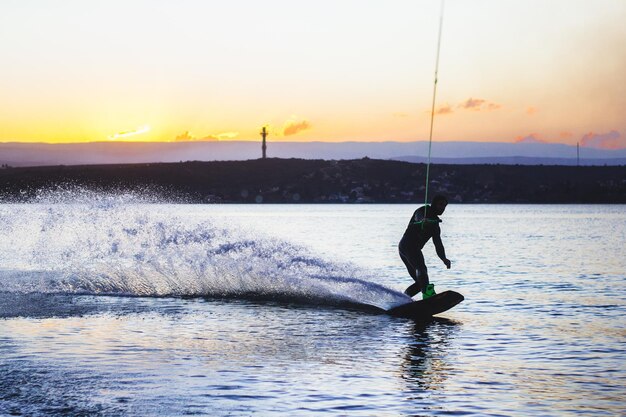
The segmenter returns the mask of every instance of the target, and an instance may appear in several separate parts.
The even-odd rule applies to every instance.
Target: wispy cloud
[[[405,118],[409,117],[409,115],[408,113],[400,112],[395,112],[397,113],[393,113],[393,117],[401,118]]]
[[[289,136],[311,129],[311,124],[307,120],[297,121],[292,119],[287,121],[284,125],[282,129],[281,136]]]
[[[484,99],[478,99],[480,98],[475,99],[470,97],[470,98],[463,102],[456,107],[467,110],[478,111],[491,111],[500,109],[502,106],[496,103],[490,102]]]
[[[470,97],[466,100],[462,102],[455,105],[451,105],[447,103],[441,106],[435,110],[435,114],[440,115],[445,115],[454,113],[454,108],[471,111],[492,111],[500,109],[502,105],[483,99]],[[426,113],[431,114],[430,109]]]
[[[131,131],[127,131],[116,133],[107,137],[109,138],[107,139],[112,140],[123,139],[134,136],[146,133],[150,131],[150,126],[146,125]]]
[[[469,98],[469,99],[462,103],[457,106],[464,109],[476,110],[476,111],[480,110],[482,105],[486,102],[484,99],[477,99]]]
[[[536,133],[532,133],[526,136],[519,136],[514,139],[514,143],[546,143],[546,141],[540,138],[538,134]]]
[[[186,131],[179,135],[173,139],[178,142],[191,141],[213,141],[233,139],[237,137],[240,134],[237,132],[227,132],[207,135],[203,137],[196,137],[192,135],[187,131]]]
[[[559,137],[562,139],[569,139],[573,137],[573,133],[568,131],[563,131],[559,133]]]
[[[440,115],[450,114],[454,112],[453,111],[452,107],[448,104],[442,106],[435,111],[435,114]]]
[[[586,147],[602,149],[619,149],[626,148],[626,140],[617,130],[613,130],[609,132],[602,134],[598,134],[591,132],[587,133],[582,137],[580,142],[583,147]]]
[[[535,115],[533,114],[537,113],[537,109],[535,107],[531,106],[528,106],[526,110],[526,114],[531,115]]]
[[[215,138],[218,140],[224,140],[233,139],[239,136],[239,132],[224,132],[219,134],[211,135],[207,136],[207,138]]]
[[[186,131],[181,134],[175,137],[175,141],[191,141],[196,140],[196,138],[190,135],[188,131]]]

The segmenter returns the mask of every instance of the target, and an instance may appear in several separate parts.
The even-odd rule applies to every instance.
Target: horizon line
[[[67,142],[33,141],[0,140],[0,144],[25,145],[41,144],[42,145],[74,145],[97,144],[187,144],[200,143],[204,144],[227,143],[260,143],[261,139],[236,139],[234,140],[202,140],[180,141],[173,140],[169,141],[134,141],[122,140],[118,141],[108,140],[81,141]],[[307,144],[312,143],[335,144],[357,143],[368,144],[375,144],[392,143],[397,144],[422,143],[428,143],[428,139],[421,139],[417,140],[348,140],[338,141],[322,140],[292,141],[280,140],[270,141],[270,143],[281,144]],[[521,145],[562,145],[576,148],[577,144],[571,144],[560,142],[528,142],[477,140],[436,140],[435,143],[463,143],[498,144]],[[603,149],[605,150],[618,150],[626,148],[616,148],[618,149]],[[602,149],[604,148],[593,148],[596,149]]]

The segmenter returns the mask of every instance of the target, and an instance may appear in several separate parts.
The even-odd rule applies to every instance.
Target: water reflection
[[[461,323],[445,318],[434,318],[431,322],[414,322],[409,331],[409,342],[403,355],[402,368],[402,377],[407,391],[413,394],[422,394],[426,391],[437,391],[442,389],[445,381],[454,370],[450,360],[450,354],[452,341],[461,327]],[[415,399],[412,395],[410,399]]]

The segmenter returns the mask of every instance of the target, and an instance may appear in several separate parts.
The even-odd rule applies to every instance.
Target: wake
[[[1,204],[0,209],[2,243],[0,247],[0,291],[15,293],[110,295],[148,297],[219,297],[278,300],[327,305],[363,304],[385,309],[407,302],[408,296],[370,281],[375,278],[353,265],[326,261],[304,248],[280,239],[253,233],[231,220],[184,213],[189,206],[148,204],[145,200],[114,195],[109,198],[100,194],[92,200],[82,192],[77,200],[72,192],[65,195],[54,194],[54,201],[38,200],[36,204]]]

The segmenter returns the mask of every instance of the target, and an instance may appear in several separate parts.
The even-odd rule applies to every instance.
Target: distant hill
[[[626,165],[626,158],[581,158],[578,162],[576,158],[548,158],[542,157],[506,156],[500,157],[479,157],[457,158],[431,158],[431,162],[435,164],[451,164],[470,165],[479,164],[522,165],[548,165],[571,166],[581,165],[582,166],[617,166]],[[390,158],[394,160],[416,163],[427,163],[428,157],[408,156]]]
[[[368,159],[329,161],[325,160],[268,158],[255,160],[117,165],[62,166],[0,169],[0,201],[31,201],[41,195],[52,196],[55,201],[80,195],[85,190],[94,190],[98,196],[132,192],[146,197],[150,201],[177,201],[199,203],[421,203],[424,197],[426,165],[397,161]],[[441,193],[447,195],[452,202],[462,203],[626,203],[626,168],[611,166],[577,167],[565,166],[447,165],[437,164],[431,167],[430,195]]]
[[[0,143],[0,165],[7,165],[16,167],[25,166],[110,164],[194,161],[246,160],[260,158],[261,147],[259,142],[234,141],[210,142],[129,143],[115,142],[102,142],[67,144],[18,143]],[[576,147],[562,144],[469,142],[433,142],[432,152],[433,162],[455,164],[511,164],[576,165]],[[428,154],[428,143],[424,141],[416,142],[276,142],[269,141],[268,146],[268,157],[336,160],[368,157],[375,159],[393,159],[414,162],[423,162]],[[580,148],[581,165],[624,165],[626,161],[626,149],[614,150],[604,150],[589,148]]]

